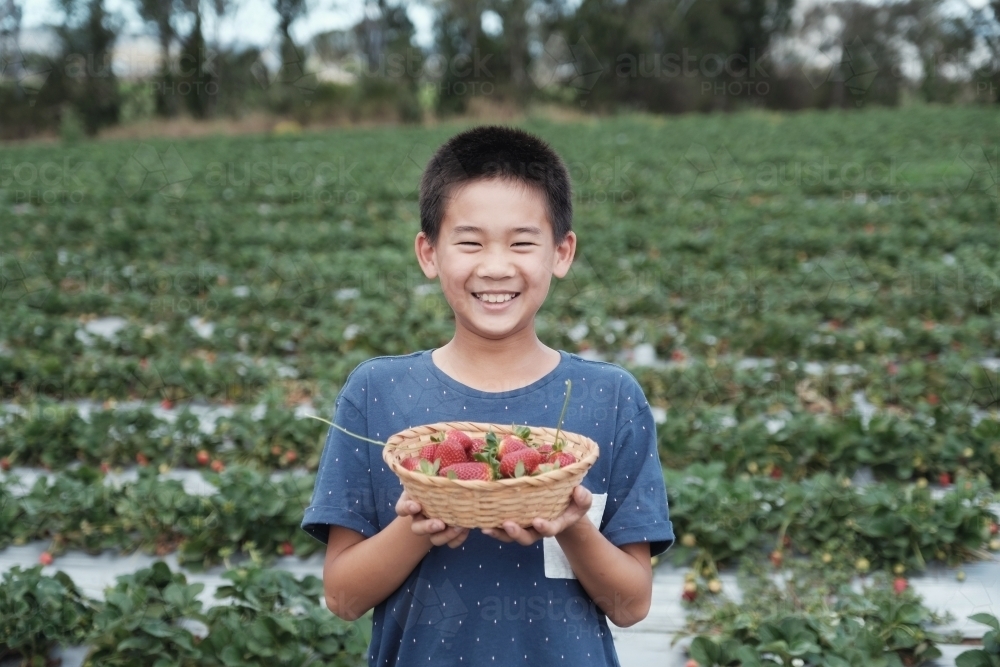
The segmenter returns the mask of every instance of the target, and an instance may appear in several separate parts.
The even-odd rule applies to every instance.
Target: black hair
[[[432,245],[436,243],[448,201],[457,188],[475,181],[496,179],[521,184],[543,194],[556,245],[561,243],[572,228],[572,188],[568,169],[558,154],[543,140],[521,129],[498,125],[478,126],[455,135],[439,148],[429,161],[422,175],[419,194],[421,228]]]

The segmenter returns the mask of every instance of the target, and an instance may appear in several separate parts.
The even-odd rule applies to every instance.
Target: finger
[[[450,526],[444,530],[435,534],[431,538],[431,542],[436,546],[440,546],[445,544],[456,538],[464,529],[460,527]]]
[[[419,503],[411,500],[405,500],[397,503],[397,515],[404,516],[415,515],[421,513],[422,509]]]
[[[545,537],[550,537],[554,536],[560,532],[561,528],[558,523],[558,520],[554,521],[550,521],[539,517],[536,517],[533,521],[533,527],[539,534]]]
[[[412,529],[415,534],[422,535],[432,535],[442,531],[446,528],[445,523],[438,519],[434,519],[416,520],[415,516],[412,525]]]
[[[504,523],[504,528],[509,536],[519,543],[525,546],[529,546],[539,538],[538,533],[529,528],[527,529],[521,527],[513,522],[509,521]]]
[[[513,538],[510,537],[504,530],[492,529],[482,529],[481,533],[482,532],[487,535],[503,542],[508,543],[513,542]]]
[[[462,529],[458,536],[452,540],[447,543],[450,548],[455,548],[461,545],[467,538],[469,533],[469,529]]]

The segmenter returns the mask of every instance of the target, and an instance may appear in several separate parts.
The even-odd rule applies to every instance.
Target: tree
[[[53,84],[62,90],[66,98],[79,113],[88,134],[95,134],[100,127],[117,122],[120,108],[120,100],[117,83],[111,64],[112,53],[117,34],[122,25],[121,19],[108,14],[103,5],[103,0],[60,0],[59,4],[63,14],[63,22],[55,28],[61,42],[62,60],[67,66],[53,70]]]
[[[177,102],[173,94],[174,84],[170,62],[170,46],[176,36],[172,21],[178,9],[178,3],[174,0],[136,0],[136,7],[141,17],[146,21],[154,25],[160,45],[161,57],[161,73],[156,92],[156,107],[157,113],[163,116],[174,116],[177,111]]]

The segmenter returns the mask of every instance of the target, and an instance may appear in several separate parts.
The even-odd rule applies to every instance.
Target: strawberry
[[[502,477],[515,477],[518,465],[520,462],[524,474],[529,474],[533,472],[542,461],[541,456],[536,450],[526,447],[513,451],[508,451],[507,455],[500,461],[500,473]]]
[[[783,473],[781,469],[777,467],[771,469],[770,477],[774,479],[780,479]]]
[[[47,566],[51,565],[54,559],[52,555],[48,551],[44,551],[39,557],[39,561],[42,565]]]
[[[689,659],[685,664],[685,667],[700,667],[700,663],[693,659]]]
[[[991,522],[989,529],[990,533],[990,534],[994,535],[998,533],[999,530],[1000,532],[1000,525],[999,525],[995,522]]]
[[[490,481],[493,479],[491,469],[488,464],[481,462],[461,462],[442,468],[439,474],[452,479],[467,480],[475,480]]]
[[[402,460],[401,463],[402,467],[408,470],[413,471],[417,470],[419,466],[420,459],[416,457],[409,457]]]
[[[203,466],[208,465],[210,460],[210,456],[207,450],[202,449],[197,452],[196,457],[198,464]]]
[[[437,453],[438,443],[432,443],[424,446],[420,451],[419,458],[432,462],[438,458]]]
[[[451,441],[456,442],[462,445],[463,449],[468,452],[473,445],[473,439],[465,433],[456,429],[452,429],[446,433],[445,442]]]
[[[536,449],[542,456],[544,460],[548,461],[552,460],[551,456],[553,453],[553,449],[552,445],[548,444],[543,444]]]
[[[169,399],[163,399],[160,404],[162,409],[167,410],[171,410],[173,407],[173,402]]]
[[[290,556],[294,554],[294,546],[289,542],[284,542],[282,545],[282,553],[287,556]]]
[[[949,486],[952,480],[950,474],[947,472],[941,472],[938,479],[941,486]]]
[[[218,473],[223,471],[225,466],[221,460],[216,459],[211,462],[211,468],[213,471]]]
[[[100,465],[100,469],[102,474],[108,474],[110,471],[110,465],[106,462],[102,462]]]
[[[926,399],[929,404],[933,406],[937,406],[939,402],[939,398],[936,394],[932,393],[927,395]]]
[[[286,463],[294,463],[297,459],[297,452],[294,450],[287,450],[283,457]]]
[[[9,471],[11,467],[10,463],[9,458],[5,457],[0,459],[0,470]]]
[[[898,577],[894,579],[893,588],[896,594],[900,594],[904,592],[908,586],[907,579],[902,577]]]
[[[528,447],[522,439],[513,435],[507,435],[502,440],[497,450],[497,459],[502,461],[506,455],[514,451],[528,449]]]
[[[436,456],[441,460],[440,467],[442,470],[447,467],[459,463],[469,462],[464,446],[459,442],[455,440],[446,440],[437,447]]]
[[[483,451],[486,447],[486,442],[483,438],[480,438],[472,440],[472,444],[467,451],[467,453],[470,458],[475,454]]]
[[[776,567],[780,567],[783,561],[783,554],[780,550],[775,550],[771,552],[769,557],[772,563]]]
[[[565,467],[577,461],[576,457],[570,452],[561,451],[552,453],[548,460],[550,463],[558,463],[559,467]]]
[[[141,466],[145,466],[149,463],[149,459],[144,454],[140,452],[141,453],[137,453],[136,458],[137,463]]]

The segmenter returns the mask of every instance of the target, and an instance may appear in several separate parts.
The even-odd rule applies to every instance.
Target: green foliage
[[[40,565],[25,570],[16,565],[4,573],[0,586],[0,635],[4,638],[0,648],[0,658],[20,656],[24,665],[43,664],[49,652],[55,645],[77,645],[86,637],[91,626],[94,610],[93,604],[82,595],[69,577],[61,571],[52,576],[42,574]]]

